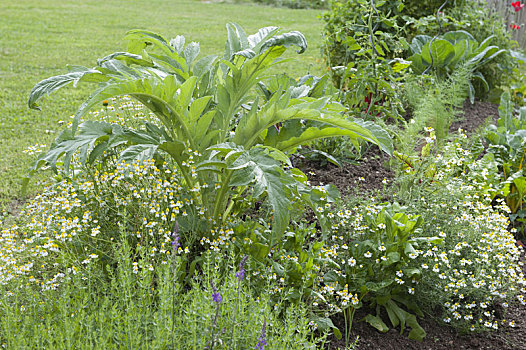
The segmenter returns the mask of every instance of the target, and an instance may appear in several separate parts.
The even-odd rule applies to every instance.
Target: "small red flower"
[[[518,25],[512,24],[510,25],[511,29],[515,30],[519,30],[520,28],[520,26]]]
[[[516,13],[517,12],[521,10],[525,5],[520,2],[521,1],[515,1],[517,2],[512,2],[511,5],[514,9]]]

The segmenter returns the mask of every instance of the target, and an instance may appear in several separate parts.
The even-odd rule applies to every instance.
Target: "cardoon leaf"
[[[174,51],[167,41],[163,36],[151,31],[145,30],[141,30],[137,29],[135,30],[131,30],[126,33],[125,40],[129,40],[128,47],[128,52],[138,54],[149,45],[152,45],[158,48],[166,54],[170,56]]]
[[[256,56],[256,53],[251,49],[244,49],[246,50],[239,51],[234,53],[234,56],[240,56],[244,57],[248,59],[250,59]]]
[[[45,79],[36,84],[31,91],[28,102],[29,108],[36,109],[40,109],[37,104],[37,102],[42,96],[47,95],[71,83],[75,86],[82,79],[89,76],[91,81],[103,81],[107,80],[100,71],[92,69],[87,69],[83,71],[77,71],[64,74]]]
[[[153,158],[155,153],[156,153],[159,146],[158,144],[137,144],[139,145],[134,145],[127,148],[122,152],[119,157],[118,162],[124,161],[128,163],[134,161],[138,161],[140,162],[151,159]]]
[[[257,198],[266,192],[270,204],[273,210],[272,229],[276,238],[280,236],[285,230],[289,222],[289,212],[290,202],[286,190],[287,184],[292,181],[284,174],[279,163],[267,154],[260,148],[255,148],[241,154],[228,169],[235,170],[228,186],[244,186],[252,183],[254,191],[253,196]]]
[[[200,51],[199,43],[195,42],[190,42],[192,43],[188,44],[184,50],[184,56],[188,66],[190,66],[197,57],[199,55]]]
[[[153,67],[153,61],[145,59],[140,55],[138,55],[126,52],[117,52],[96,61],[99,66],[104,62],[114,59],[118,60],[122,60],[128,64],[128,65],[133,64],[144,66]]]
[[[176,37],[170,40],[169,45],[176,50],[176,52],[180,55],[182,55],[184,48],[185,41],[185,37],[181,35],[177,35]]]
[[[266,27],[260,28],[256,34],[250,35],[247,37],[250,48],[254,49],[254,51],[259,51],[260,47],[263,43],[274,35],[279,31],[279,28],[274,26],[270,26]]]
[[[83,164],[86,160],[88,150],[94,147],[97,142],[107,142],[111,140],[115,146],[117,143],[115,139],[119,139],[121,143],[124,142],[124,134],[122,129],[119,125],[114,125],[103,122],[87,121],[80,125],[78,134],[74,136],[70,130],[63,131],[55,141],[48,152],[40,157],[34,164],[31,170],[33,172],[45,165],[49,165],[54,170],[56,170],[56,162],[64,155],[68,160],[76,152],[80,150],[81,154],[85,155],[80,159]],[[69,162],[66,160],[64,165],[66,172],[69,170]]]
[[[286,33],[272,37],[264,42],[260,49],[260,53],[271,47],[278,46],[283,46],[287,48],[291,46],[296,46],[300,49],[296,52],[299,54],[303,53],[307,48],[307,41],[304,35],[297,31],[291,31],[293,32]]]

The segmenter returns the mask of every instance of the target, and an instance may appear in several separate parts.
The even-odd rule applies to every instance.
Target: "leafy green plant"
[[[193,190],[194,203],[204,207],[207,214],[212,216],[216,222],[225,222],[243,193],[249,190],[256,199],[265,194],[274,212],[272,229],[278,241],[289,220],[289,208],[293,198],[300,198],[309,203],[308,189],[292,174],[283,170],[281,164],[290,164],[286,152],[291,152],[301,145],[323,137],[346,136],[357,142],[361,139],[379,144],[389,154],[392,148],[389,137],[375,125],[346,120],[340,116],[341,106],[330,101],[330,97],[293,97],[292,89],[281,89],[264,102],[252,95],[253,88],[262,80],[267,69],[277,64],[288,47],[297,46],[300,54],[308,47],[304,36],[298,32],[279,34],[278,27],[265,27],[249,37],[238,24],[227,24],[228,38],[223,58],[208,56],[198,60],[199,44],[192,42],[185,46],[185,39],[181,35],[169,41],[154,32],[134,30],[127,34],[128,52],[118,52],[100,59],[94,69],[72,66],[69,73],[43,80],[34,87],[29,97],[29,106],[36,109],[39,98],[71,83],[90,82],[100,85],[78,109],[71,129],[61,133],[49,151],[38,159],[31,171],[47,165],[56,170],[59,158],[63,157],[64,169],[68,170],[72,158],[78,151],[81,164],[91,164],[106,152],[118,152],[120,161],[142,161],[153,157],[161,167],[164,159],[173,160],[184,180],[184,186]],[[110,98],[126,94],[144,105],[159,119],[158,125],[146,122],[141,129],[124,128],[109,123],[86,121],[78,125],[80,118],[92,107]],[[278,131],[274,126],[292,120],[309,120],[322,123],[319,127]]]
[[[484,136],[488,144],[488,153],[485,157],[490,161],[494,161],[498,167],[498,171],[502,174],[502,182],[498,184],[500,191],[495,191],[494,196],[503,196],[507,205],[511,211],[509,216],[511,221],[525,222],[526,212],[523,208],[526,197],[526,175],[524,172],[524,161],[526,154],[526,108],[522,107],[518,116],[514,118],[513,103],[512,105],[510,94],[506,92],[502,94],[501,101],[499,108],[499,119],[496,125],[489,125]]]
[[[293,162],[296,158],[319,161],[323,164],[330,162],[340,167],[343,162],[360,157],[362,148],[367,144],[363,142],[357,143],[344,136],[342,137],[324,138],[318,139],[307,145],[298,147],[297,152],[292,158]],[[265,100],[269,99],[277,92],[281,89],[290,89],[293,97],[305,96],[319,98],[325,95],[330,95],[337,98],[338,91],[333,85],[329,75],[325,75],[320,77],[309,75],[304,76],[296,80],[291,78],[286,75],[278,75],[264,82],[260,82],[258,85]],[[285,130],[298,129],[305,130],[310,127],[321,127],[322,123],[314,121],[305,121],[292,120],[275,126],[278,131],[285,125]],[[354,110],[347,113],[354,113]]]
[[[479,44],[470,33],[462,30],[457,31],[448,32],[436,38],[425,35],[418,35],[412,41],[410,48],[412,55],[409,59],[412,63],[411,67],[415,73],[420,74],[427,72],[432,68],[441,79],[444,79],[454,71],[462,64],[474,70],[473,77],[479,79],[484,85],[486,91],[489,91],[489,86],[480,68],[498,56],[506,52],[506,50],[490,45],[493,37],[492,35]],[[472,103],[474,103],[475,91],[472,82],[469,82],[468,87],[469,96]]]
[[[414,288],[422,273],[420,266],[413,262],[420,246],[428,242],[441,242],[440,237],[424,237],[421,233],[422,217],[406,214],[406,209],[395,203],[355,208],[353,212],[343,209],[334,216],[333,239],[326,243],[325,250],[330,258],[323,277],[323,285],[319,290],[319,300],[331,309],[344,312],[347,327],[346,332],[348,339],[356,309],[361,308],[365,303],[374,311],[363,319],[381,332],[387,332],[389,328],[381,317],[381,310],[385,309],[389,317],[392,327],[400,327],[402,334],[406,327],[412,328],[408,336],[412,339],[422,340],[426,333],[418,323],[416,315],[423,316],[418,306],[410,300],[414,292]]]
[[[399,2],[381,2],[376,5],[372,2],[361,0],[346,5],[336,2],[331,13],[326,15],[326,26],[325,55],[327,59],[327,63],[332,72],[335,85],[341,89],[341,98],[349,107],[353,114],[369,119],[377,117],[398,119],[403,109],[399,101],[400,77],[410,63],[397,58],[392,60],[403,51],[396,36],[401,29],[396,23],[396,8],[404,6]],[[340,24],[339,11],[344,11],[347,5],[353,7],[354,12],[351,11],[353,19]]]
[[[427,157],[434,169],[434,182],[414,181],[412,186],[397,192],[396,198],[406,206],[408,213],[423,216],[421,236],[439,236],[442,242],[429,242],[420,246],[414,261],[421,268],[422,276],[415,288],[414,300],[427,316],[448,324],[464,332],[486,331],[515,325],[506,313],[507,307],[518,300],[524,305],[525,280],[519,263],[522,249],[517,246],[512,233],[508,230],[509,222],[504,213],[507,209],[500,200],[492,201],[492,197],[497,187],[492,185],[500,179],[492,154],[479,158],[484,149],[481,144],[462,135],[455,140],[447,143],[438,152]]]

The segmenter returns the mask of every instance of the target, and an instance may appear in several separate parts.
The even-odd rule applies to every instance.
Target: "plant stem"
[[[234,171],[232,170],[227,170],[227,173],[225,174],[225,178],[222,182],[220,191],[215,203],[213,216],[216,221],[219,221],[221,214],[222,209],[224,209],[225,205],[224,206],[225,198],[225,197],[228,191],[228,183],[229,183]]]

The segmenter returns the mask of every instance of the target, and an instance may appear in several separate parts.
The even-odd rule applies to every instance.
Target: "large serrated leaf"
[[[267,49],[276,46],[283,46],[285,47],[296,46],[300,49],[296,52],[299,54],[303,53],[307,48],[307,41],[304,35],[297,31],[293,31],[275,36],[265,41],[261,47],[259,52],[263,52]]]
[[[126,33],[125,39],[129,41],[128,48],[129,52],[137,54],[141,53],[144,48],[148,45],[153,45],[163,51],[166,55],[171,55],[174,51],[165,38],[157,33],[151,31],[145,30],[135,29],[137,30],[131,30]]]
[[[90,75],[92,79],[97,77],[101,77],[99,81],[103,81],[108,80],[104,78],[101,72],[93,69],[88,69],[84,71],[77,71],[64,74],[45,79],[36,84],[31,91],[28,102],[29,108],[36,109],[40,109],[37,104],[38,100],[45,95],[48,95],[53,92],[71,83],[75,85],[83,78],[88,75]]]
[[[128,147],[120,154],[118,162],[123,161],[129,163],[136,161],[142,162],[153,158],[159,146],[158,144],[138,144],[140,145],[135,145]]]
[[[140,55],[130,53],[126,52],[116,52],[96,61],[99,66],[103,64],[102,63],[113,59],[125,61],[128,65],[133,64],[150,67],[154,66],[152,61],[144,58]]]
[[[85,155],[81,161],[86,162],[87,152],[94,147],[97,142],[107,142],[111,139],[119,138],[120,139],[124,138],[124,134],[122,129],[119,125],[114,125],[103,122],[87,121],[80,125],[79,130],[77,135],[73,136],[70,130],[63,131],[52,145],[50,150],[44,154],[36,161],[31,170],[34,171],[45,165],[49,165],[55,171],[57,162],[63,155],[69,160],[75,152],[79,150]],[[69,161],[64,164],[66,173],[69,169]]]
[[[184,57],[186,61],[188,66],[190,66],[197,57],[199,55],[200,51],[199,43],[195,42],[190,42],[192,43],[188,44],[184,50]]]
[[[250,47],[252,49],[259,52],[259,50],[264,42],[270,38],[278,32],[279,28],[274,26],[270,26],[268,27],[264,27],[259,29],[257,33],[252,35],[249,35],[247,39]]]
[[[257,198],[266,192],[271,206],[273,210],[272,230],[278,238],[285,230],[289,222],[290,201],[289,201],[286,189],[287,184],[291,180],[281,171],[280,163],[268,155],[264,149],[256,148],[244,152],[227,168],[234,171],[229,186],[244,186],[253,183],[254,197]]]

